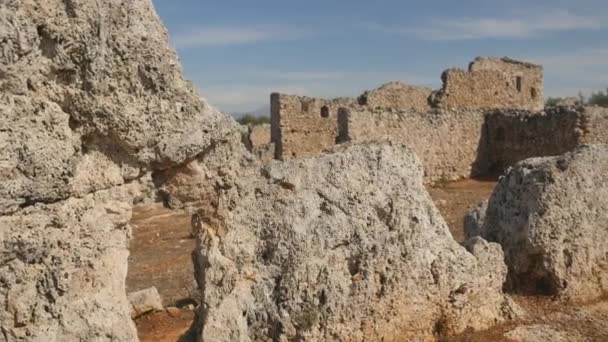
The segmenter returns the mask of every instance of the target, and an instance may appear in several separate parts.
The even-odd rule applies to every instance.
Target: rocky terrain
[[[225,144],[233,132],[237,134],[234,123],[198,97],[191,84],[183,79],[176,53],[168,47],[168,36],[150,1],[10,1],[0,2],[0,39],[2,46],[0,62],[0,238],[2,248],[0,266],[0,341],[35,340],[40,341],[93,340],[134,341],[137,337],[125,291],[132,200],[146,190],[139,185],[139,180],[149,173],[167,172],[197,158],[208,158]],[[207,168],[213,168],[212,162],[207,159]]]
[[[0,288],[0,341],[124,341],[178,339],[192,320],[188,337],[198,341],[437,340],[603,341],[608,335],[605,295],[608,284],[606,236],[608,145],[588,145],[564,155],[520,161],[501,178],[488,201],[467,215],[462,243],[457,242],[424,185],[424,166],[410,147],[395,143],[344,144],[306,158],[271,162],[266,151],[248,151],[235,122],[210,106],[183,77],[177,55],[168,45],[168,35],[149,0],[0,0]],[[145,210],[132,219],[133,204],[156,201],[178,211],[168,211],[164,224],[191,223],[176,236],[163,230],[160,215],[146,222]],[[146,282],[157,269],[166,281],[158,289],[165,302]],[[184,240],[184,252],[192,254],[191,278],[186,276],[186,258],[174,244]],[[600,137],[605,113],[593,113],[593,134]],[[436,202],[455,228],[457,215],[450,212],[451,203]],[[193,307],[159,309],[164,305],[179,305],[183,298]],[[153,248],[173,250],[155,254]],[[168,331],[150,331],[166,325]],[[170,253],[175,259],[159,260]],[[396,97],[399,89],[388,88]]]

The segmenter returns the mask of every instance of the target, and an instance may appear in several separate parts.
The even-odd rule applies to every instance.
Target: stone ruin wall
[[[352,99],[342,98],[331,100],[326,100],[315,98],[274,93],[271,97],[271,140],[275,145],[275,159],[285,159],[296,158],[314,155],[335,145],[337,134],[337,118],[338,108],[356,105],[356,100]]]
[[[540,113],[499,111],[486,114],[486,123],[484,127],[484,134],[488,149],[486,154],[487,170],[491,172],[501,172],[506,168],[522,160],[534,157],[559,155],[573,150],[578,146],[584,144],[608,144],[608,109],[596,107],[552,107]]]
[[[608,144],[608,108],[594,107],[585,107],[585,113],[582,125],[583,135],[581,138],[581,143],[588,144]]]
[[[428,88],[405,85],[399,82],[390,82],[377,89],[366,92],[356,99],[352,98],[339,98],[331,100],[274,93],[271,97],[271,141],[276,145],[275,158],[281,160],[315,155],[335,145],[338,135],[337,122],[339,107],[354,108],[363,107],[423,111],[431,110],[428,100],[433,90]]]
[[[425,169],[424,178],[426,182],[450,181],[469,177],[477,172],[478,153],[484,122],[483,113],[477,111],[439,112],[420,113],[416,112],[392,111],[360,109],[341,109],[339,119],[339,142],[357,142],[390,141],[402,143],[413,149],[421,160]]]
[[[432,108],[429,103],[429,99],[433,91],[431,88],[412,86],[403,84],[399,82],[389,82],[376,89],[371,91],[367,91],[358,98],[359,105],[366,106],[373,108],[390,108],[402,110],[412,110],[422,112],[428,111]]]
[[[442,75],[443,88],[435,93],[433,97],[434,106],[445,109],[512,109],[534,111],[542,110],[544,106],[543,85],[543,70],[541,66],[513,60],[508,58],[498,58],[478,57],[470,65],[468,71],[457,69],[448,69]]]
[[[484,135],[487,142],[487,148],[486,159],[488,172],[495,174],[500,174],[508,167],[520,161],[531,157],[559,155],[572,150],[579,145],[582,132],[580,128],[582,115],[578,111],[562,107],[556,107],[540,113],[498,111],[487,114],[484,129]]]
[[[554,107],[541,112],[496,111],[487,113],[480,111],[440,111],[425,113],[360,109],[341,109],[339,117],[339,142],[399,141],[413,149],[422,161],[425,168],[425,182],[432,183],[490,174],[501,173],[508,167],[522,160],[533,157],[561,155],[583,144],[608,144],[608,109],[595,107]]]
[[[276,145],[275,158],[280,159],[296,158],[319,153],[334,145],[338,134],[337,125],[337,113],[339,107],[375,110],[386,110],[391,109],[407,112],[427,113],[436,110],[443,112],[479,111],[479,117],[483,116],[482,111],[501,110],[539,111],[544,107],[543,88],[543,71],[541,66],[505,58],[478,57],[470,64],[468,72],[458,69],[448,69],[442,74],[443,88],[434,92],[429,88],[405,85],[399,82],[390,82],[374,90],[366,92],[356,99],[327,100],[279,94],[271,95],[272,140]],[[457,142],[450,138],[441,138],[433,143],[441,144],[445,141]],[[328,111],[325,117],[322,112],[325,105]],[[408,134],[412,134],[417,126],[412,126]]]

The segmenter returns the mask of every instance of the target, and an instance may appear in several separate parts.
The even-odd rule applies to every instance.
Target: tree
[[[608,107],[608,89],[607,87],[606,92],[601,91],[601,90],[597,92],[593,92],[590,96],[588,100],[588,104],[591,105],[595,105],[604,107]]]
[[[562,101],[562,98],[558,97],[548,97],[545,103],[545,106],[548,107],[552,107],[557,106],[558,103]]]
[[[267,116],[255,116],[248,114],[247,114],[238,119],[236,121],[242,125],[250,125],[254,126],[264,124],[269,124],[271,119]]]

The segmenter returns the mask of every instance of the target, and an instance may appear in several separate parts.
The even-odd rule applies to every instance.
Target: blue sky
[[[545,68],[545,96],[576,95],[579,91],[588,92],[608,87],[608,0],[549,1],[545,0],[408,1],[386,0],[367,1],[319,0],[296,1],[276,0],[204,0],[153,0],[159,14],[168,28],[173,46],[178,50],[187,78],[192,79],[212,104],[227,112],[242,112],[268,106],[269,94],[274,91],[321,97],[354,96],[392,80],[439,88],[441,71],[450,67],[465,67],[476,56],[507,56],[543,64]]]

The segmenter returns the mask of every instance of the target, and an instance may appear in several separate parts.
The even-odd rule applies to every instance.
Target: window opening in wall
[[[537,96],[537,92],[536,88],[531,88],[531,96],[534,100]]]
[[[522,90],[522,78],[521,76],[517,76],[516,79],[516,87],[519,92],[523,91]]]
[[[321,117],[326,118],[330,117],[329,116],[329,110],[328,106],[323,106],[321,109]]]

